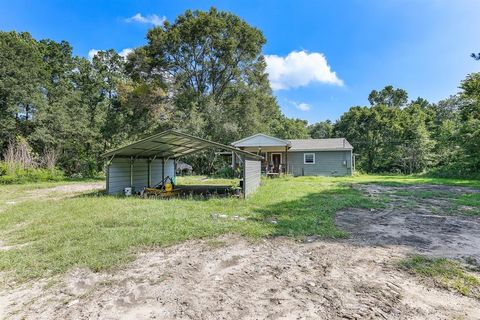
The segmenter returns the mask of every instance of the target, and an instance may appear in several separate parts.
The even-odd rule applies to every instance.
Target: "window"
[[[315,164],[315,154],[313,153],[304,153],[304,164]]]

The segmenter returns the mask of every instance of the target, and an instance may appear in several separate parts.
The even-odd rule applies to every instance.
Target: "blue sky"
[[[187,9],[207,9],[212,6],[235,13],[252,25],[262,30],[268,41],[264,49],[272,76],[272,86],[284,113],[289,116],[305,119],[311,123],[327,119],[335,120],[351,106],[368,104],[367,97],[371,89],[379,89],[389,84],[407,90],[411,99],[420,96],[434,102],[457,92],[459,83],[468,73],[480,71],[480,64],[469,57],[471,52],[480,52],[480,0],[422,0],[280,1],[250,1],[151,0],[137,1],[49,1],[0,0],[0,30],[28,31],[35,37],[70,41],[77,55],[88,56],[89,51],[113,48],[119,51],[145,44],[145,32],[164,17],[170,21]]]

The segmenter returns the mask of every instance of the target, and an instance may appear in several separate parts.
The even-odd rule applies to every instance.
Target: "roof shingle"
[[[326,150],[348,150],[353,149],[352,145],[344,138],[331,138],[329,139],[298,139],[288,140],[291,144],[289,151],[305,151]]]

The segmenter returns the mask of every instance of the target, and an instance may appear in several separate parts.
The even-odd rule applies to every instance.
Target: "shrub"
[[[18,166],[13,167],[3,162],[0,162],[0,184],[7,184],[22,183],[35,182],[56,181],[60,181],[64,179],[64,174],[61,170],[54,168],[50,169],[38,168],[29,168],[25,169]]]
[[[237,172],[231,167],[224,167],[217,171],[217,173],[213,176],[216,178],[221,178],[230,179],[234,178],[238,176]]]
[[[59,181],[64,179],[64,173],[55,167],[57,156],[56,150],[51,149],[45,149],[43,155],[39,157],[37,154],[33,153],[31,148],[26,140],[21,137],[17,137],[18,139],[10,141],[4,153],[4,162],[0,161],[0,184],[6,184],[51,181]]]

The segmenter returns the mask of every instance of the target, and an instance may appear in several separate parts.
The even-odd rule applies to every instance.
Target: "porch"
[[[288,151],[291,146],[289,141],[280,139],[263,134],[260,133],[232,143],[232,145],[240,149],[263,157],[261,164],[261,173],[265,175],[271,175],[287,174],[291,172],[291,168],[289,168]]]
[[[261,162],[261,175],[287,174],[291,172],[288,163],[288,153],[285,147],[279,148],[258,148],[241,148],[244,150],[255,154],[263,157],[263,160]]]

